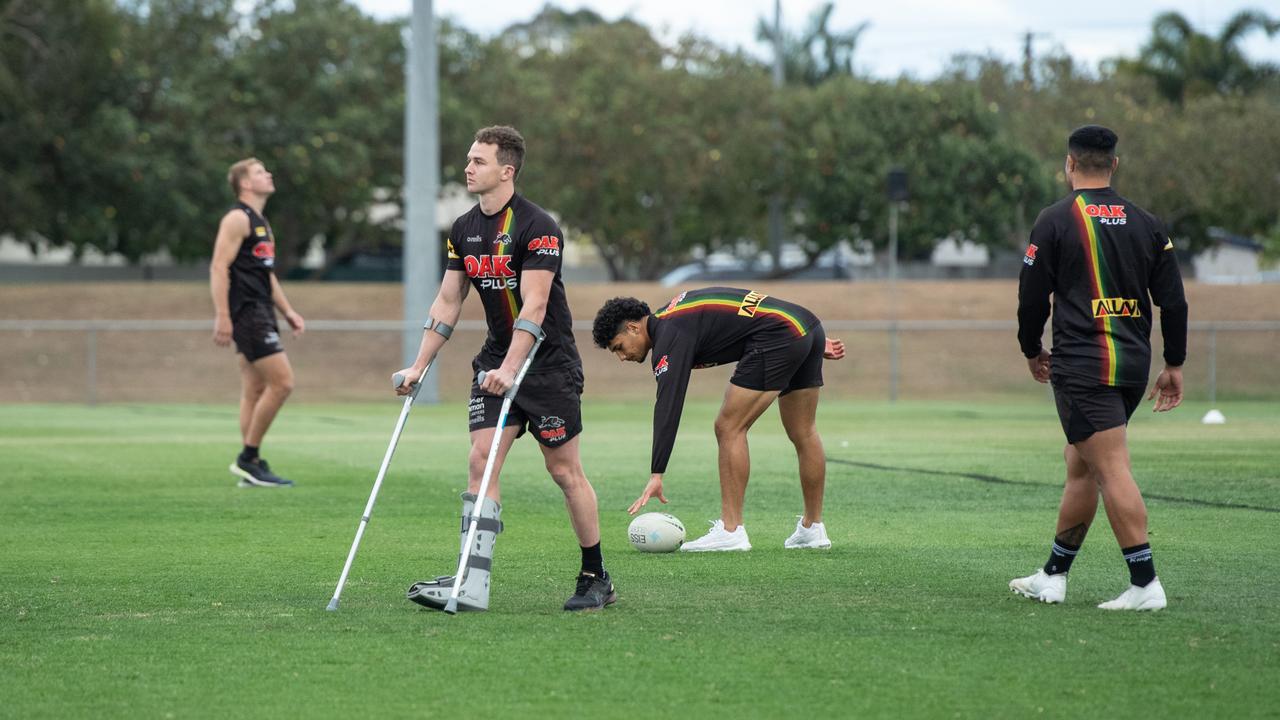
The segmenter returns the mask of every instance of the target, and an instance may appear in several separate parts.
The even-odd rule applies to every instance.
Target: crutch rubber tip
[[[448,614],[453,615],[457,613],[457,600],[451,598],[445,605],[444,612]]]
[[[335,597],[335,599],[331,599],[326,608],[327,611],[336,611],[338,608],[338,601]]]

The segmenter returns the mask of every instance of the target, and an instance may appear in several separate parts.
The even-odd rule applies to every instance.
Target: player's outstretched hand
[[[824,359],[837,360],[845,357],[845,347],[843,341],[838,339],[827,338],[825,343],[824,354]]]
[[[1034,379],[1041,383],[1048,383],[1050,378],[1051,362],[1051,355],[1049,351],[1042,349],[1038,357],[1027,359],[1029,369]]]
[[[668,502],[663,493],[662,474],[654,474],[651,477],[644,490],[637,500],[629,507],[628,512],[630,515],[634,515],[644,507],[651,498],[657,497],[662,504],[667,504]]]
[[[1160,373],[1152,389],[1147,397],[1148,400],[1155,399],[1153,412],[1161,412],[1171,410],[1181,404],[1183,393],[1183,384],[1181,367],[1167,367]]]

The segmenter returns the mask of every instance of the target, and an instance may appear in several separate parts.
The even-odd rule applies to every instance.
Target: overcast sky
[[[1057,46],[1092,66],[1105,57],[1134,54],[1149,35],[1152,17],[1165,10],[1181,11],[1196,27],[1216,35],[1228,17],[1241,9],[1254,8],[1280,16],[1280,0],[1261,0],[1257,2],[1186,0],[1022,0],[894,0],[875,2],[836,1],[831,27],[837,31],[870,21],[854,57],[858,70],[879,77],[893,77],[904,72],[923,78],[935,75],[953,54],[992,52],[1011,61],[1021,59],[1024,33],[1032,31],[1037,54]],[[693,31],[728,47],[742,47],[763,56],[767,50],[754,39],[757,18],[773,14],[774,0],[567,0],[556,4],[565,9],[590,8],[612,21],[627,14],[669,38]],[[470,30],[489,37],[511,23],[530,19],[547,0],[434,0],[435,13],[452,17]],[[1280,35],[1270,40],[1261,32],[1254,32],[1243,45],[1250,58],[1280,63]],[[413,0],[353,0],[360,8],[382,19],[410,14]],[[784,25],[794,30],[801,28],[820,0],[782,0]]]

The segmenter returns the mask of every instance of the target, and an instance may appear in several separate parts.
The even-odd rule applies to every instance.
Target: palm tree
[[[762,41],[774,43],[776,31],[782,33],[784,73],[788,80],[799,81],[811,86],[815,86],[832,77],[853,74],[852,60],[860,35],[870,26],[867,21],[846,32],[832,32],[828,26],[835,5],[828,1],[810,15],[808,28],[797,36],[776,28],[773,24],[762,18],[758,21],[757,38]]]
[[[1200,32],[1182,15],[1176,12],[1168,12],[1158,15],[1153,22],[1151,39],[1143,46],[1137,59],[1122,61],[1119,66],[1123,70],[1152,78],[1160,94],[1175,103],[1182,104],[1187,98],[1217,93],[1250,92],[1264,80],[1277,74],[1276,66],[1266,63],[1252,64],[1238,46],[1245,35],[1260,29],[1270,37],[1280,30],[1280,19],[1273,19],[1258,11],[1241,11],[1231,18],[1216,37]]]

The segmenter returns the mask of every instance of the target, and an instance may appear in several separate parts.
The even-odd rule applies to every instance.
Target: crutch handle
[[[398,388],[402,386],[404,382],[404,376],[400,373],[396,373],[393,377],[393,387]]]
[[[488,371],[482,370],[478,372],[476,381],[477,385],[483,385],[485,379]]]

